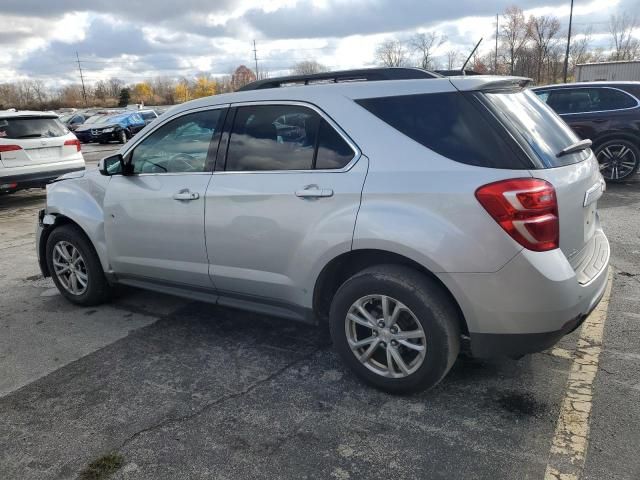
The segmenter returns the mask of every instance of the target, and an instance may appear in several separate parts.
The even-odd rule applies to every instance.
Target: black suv
[[[592,140],[594,150],[601,167],[601,173],[607,181],[617,182],[627,180],[638,170],[640,163],[640,93],[640,82],[592,82],[548,86],[533,88],[534,92],[563,118],[568,125],[582,138]]]

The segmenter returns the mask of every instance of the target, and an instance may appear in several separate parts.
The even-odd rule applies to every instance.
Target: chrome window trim
[[[190,109],[177,112],[172,116],[162,120],[163,122],[153,123],[153,128],[142,137],[138,139],[125,149],[122,154],[123,159],[128,155],[142,142],[157,130],[171,121],[186,115],[203,111],[222,109],[229,108],[230,104],[226,103],[227,104],[221,104],[205,106]],[[132,176],[156,176],[160,175],[164,176],[173,175],[171,176],[182,175],[211,175],[213,171],[204,171],[202,172],[177,172],[155,173],[133,173],[127,176],[131,177]]]
[[[578,115],[602,113],[618,112],[623,111],[632,110],[640,107],[640,100],[632,94],[620,88],[608,86],[599,86],[588,86],[566,87],[557,88],[539,89],[534,90],[534,93],[556,92],[566,90],[591,89],[603,89],[616,90],[621,92],[632,98],[636,103],[636,105],[632,107],[627,107],[618,109],[608,110],[589,111],[565,113],[557,113],[562,116],[567,115]],[[545,101],[544,103],[548,105]]]
[[[362,157],[362,153],[360,149],[357,145],[332,118],[317,106],[312,103],[300,101],[276,100],[268,100],[264,101],[247,101],[234,103],[230,104],[231,108],[248,106],[269,105],[291,105],[309,108],[314,111],[332,127],[349,146],[354,151],[354,156],[345,166],[340,169],[308,169],[286,170],[254,170],[232,171],[222,170],[213,172],[214,175],[243,174],[261,174],[312,173],[316,172],[323,173],[341,173],[349,171],[358,161]],[[229,142],[231,137],[231,132],[229,132]]]

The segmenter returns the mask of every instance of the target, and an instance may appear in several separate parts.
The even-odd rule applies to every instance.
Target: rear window
[[[525,169],[533,167],[525,156],[516,152],[511,146],[497,123],[479,104],[475,104],[474,99],[456,92],[448,93],[425,94],[374,98],[358,100],[357,103],[391,126],[420,144],[450,159],[467,164],[485,167],[509,169]]]
[[[40,138],[47,138],[64,136],[69,132],[57,118],[37,117],[21,117],[19,118],[6,118],[0,119],[0,138],[15,139]]]
[[[580,140],[564,121],[542,102],[529,90],[522,91],[487,93],[483,95],[488,101],[490,107],[514,136],[520,140],[526,150],[537,157],[545,168],[549,168],[567,165],[579,162],[587,158],[589,154],[588,150],[557,157],[558,152]]]

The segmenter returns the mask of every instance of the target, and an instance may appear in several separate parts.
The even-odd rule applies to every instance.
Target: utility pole
[[[496,74],[497,76],[498,70],[498,46],[499,26],[499,16],[500,15],[496,14],[496,28],[495,49],[495,55],[494,70],[494,74]]]
[[[87,107],[87,99],[84,81],[83,74],[81,66],[81,61],[80,63],[78,52],[76,51],[77,64],[78,64],[79,71],[82,85],[82,90],[85,107]]]
[[[568,64],[570,49],[571,35],[572,25],[573,5],[575,1],[571,0],[570,15],[569,19],[568,36],[564,64],[563,83],[567,83],[568,68]]]
[[[256,80],[260,79],[259,78],[258,67],[258,62],[256,45],[256,41],[254,40],[253,39],[253,43],[254,49],[253,47],[255,66]]]

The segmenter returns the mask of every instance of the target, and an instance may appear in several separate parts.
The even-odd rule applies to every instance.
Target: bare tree
[[[515,71],[516,60],[522,49],[526,44],[530,36],[530,29],[523,12],[518,6],[509,6],[505,11],[502,17],[500,32],[500,37],[505,48],[506,52],[506,60],[509,66],[509,71],[512,76]]]
[[[449,70],[453,70],[457,65],[459,60],[460,54],[460,52],[456,49],[451,49],[453,50],[449,50],[446,54],[447,62],[447,69]]]
[[[122,89],[125,85],[125,82],[117,78],[116,78],[111,77],[108,81],[109,91],[109,97],[116,98],[118,98]]]
[[[538,17],[532,16],[529,21],[529,28],[536,56],[537,69],[536,74],[536,81],[540,84],[542,77],[542,69],[548,57],[551,48],[556,44],[558,40],[557,36],[560,30],[560,21],[554,16],[545,16],[543,15]]]
[[[613,60],[632,60],[636,58],[640,49],[640,45],[638,40],[633,34],[634,29],[638,26],[637,16],[624,13],[617,15],[612,15],[609,24],[609,31],[611,35],[613,51],[611,56]]]
[[[407,50],[404,44],[400,40],[394,39],[390,39],[379,44],[376,49],[375,56],[377,61],[384,66],[392,67],[407,66],[409,58]]]
[[[325,72],[329,69],[324,65],[314,60],[306,60],[296,63],[291,69],[292,73],[296,75],[307,75]]]
[[[412,36],[409,41],[409,47],[419,56],[419,66],[424,69],[429,70],[435,67],[433,59],[434,51],[446,41],[446,36],[437,33],[438,32],[433,32],[422,33],[418,33]]]
[[[593,59],[593,54],[590,49],[592,38],[592,28],[588,27],[583,33],[577,33],[572,40],[569,51],[570,67],[572,71],[575,70],[575,65],[587,62]]]

